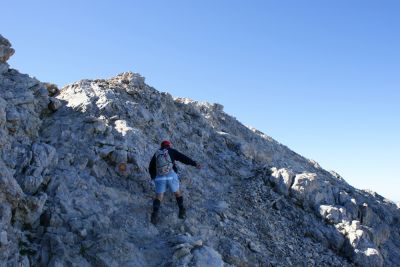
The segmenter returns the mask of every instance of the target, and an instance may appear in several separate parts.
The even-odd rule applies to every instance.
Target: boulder
[[[290,188],[293,182],[294,176],[293,172],[284,168],[280,169],[276,169],[275,167],[271,169],[272,174],[270,176],[270,181],[273,185],[276,191],[281,194],[288,196],[290,191]]]
[[[21,179],[23,179],[20,184],[21,184],[21,187],[25,193],[33,194],[36,193],[43,182],[44,178],[40,175],[35,175],[37,176],[26,176]]]
[[[320,205],[319,211],[321,216],[321,217],[325,219],[331,223],[336,224],[341,222],[342,220],[343,214],[346,212],[341,208],[335,207],[331,205]]]
[[[22,200],[19,204],[18,208],[15,213],[15,218],[14,218],[18,224],[32,225],[37,221],[38,221],[44,210],[44,206],[47,200],[48,196],[44,193],[40,193],[39,195],[35,196],[28,196],[23,199]]]
[[[61,108],[62,104],[61,101],[56,98],[50,98],[50,101],[48,105],[49,111],[50,109],[53,113],[54,112]]]
[[[223,267],[224,263],[220,254],[212,248],[207,246],[203,246],[194,250],[192,253],[193,257],[191,261],[190,266],[208,266]]]
[[[11,43],[5,38],[1,35],[0,36],[0,64],[5,62],[13,55],[15,51],[11,47]]]
[[[247,260],[246,256],[244,252],[244,249],[241,244],[236,241],[228,239],[229,238],[225,238],[220,241],[219,251],[221,252],[224,261],[230,264],[232,264],[238,266],[246,266],[247,264]]]
[[[321,204],[335,204],[335,199],[330,182],[314,173],[303,173],[295,175],[293,184],[291,188],[291,192],[295,198],[301,201],[305,204],[313,208],[318,211]]]

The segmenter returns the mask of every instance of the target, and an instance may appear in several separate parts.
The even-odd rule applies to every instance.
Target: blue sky
[[[226,111],[245,124],[257,128],[306,157],[316,160],[325,168],[337,171],[351,184],[359,188],[369,188],[393,200],[400,200],[400,155],[400,15],[400,1],[339,0],[335,1],[237,1],[233,0],[205,1],[28,1],[14,0],[2,2],[1,34],[12,42],[16,53],[9,62],[12,67],[45,81],[54,82],[60,86],[85,78],[107,78],[128,70],[141,73],[149,84],[161,91],[166,91],[174,95],[223,104]]]

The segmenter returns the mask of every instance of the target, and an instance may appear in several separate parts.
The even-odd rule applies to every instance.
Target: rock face
[[[11,48],[11,43],[5,38],[1,35],[0,36],[0,61],[1,63],[5,63],[14,53],[15,52],[13,48]]]
[[[8,67],[6,61],[13,51],[9,42],[1,36],[0,41],[0,183],[0,266],[327,266],[396,266],[400,260],[400,209],[394,204],[375,193],[356,189],[347,184],[338,174],[321,169],[318,164],[302,157],[261,132],[244,126],[234,118],[224,113],[222,105],[198,102],[182,98],[174,98],[147,85],[140,75],[128,72],[107,80],[83,80],[58,90],[53,84],[45,84]],[[170,139],[176,148],[198,161],[205,167],[201,171],[180,164],[180,174],[187,210],[187,220],[177,219],[177,207],[171,194],[167,194],[161,208],[161,222],[156,226],[149,223],[153,192],[147,169],[149,161],[162,139]]]
[[[42,122],[41,117],[47,113],[48,94],[42,83],[37,80],[9,68],[6,61],[14,52],[9,41],[0,35],[0,149],[0,231],[0,261],[3,266],[16,266],[29,264],[28,254],[34,249],[25,231],[36,227],[39,218],[43,211],[47,199],[47,195],[42,187],[49,181],[51,169],[57,162],[57,156],[55,148],[40,141],[39,132]]]

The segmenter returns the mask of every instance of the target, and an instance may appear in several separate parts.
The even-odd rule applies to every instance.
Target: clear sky
[[[171,95],[224,104],[226,112],[234,116],[243,123],[259,129],[303,156],[316,160],[325,169],[338,171],[351,185],[364,189],[369,188],[395,201],[400,200],[400,114],[400,4],[398,0],[373,1],[364,0],[242,1],[229,0],[135,1],[74,0],[64,1],[28,1],[14,0],[1,2],[0,33],[11,41],[17,53],[8,61],[12,67],[36,77],[42,81],[54,82],[60,86],[85,78],[108,78],[125,71],[139,72],[146,77],[146,82],[161,91],[168,91]]]

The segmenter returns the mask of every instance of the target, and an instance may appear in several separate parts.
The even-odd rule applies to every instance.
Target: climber
[[[178,172],[175,161],[179,161],[185,164],[194,166],[198,169],[200,169],[201,165],[183,154],[172,148],[172,143],[166,140],[161,143],[161,147],[156,151],[151,160],[149,166],[149,172],[151,177],[155,183],[155,191],[156,195],[153,204],[153,211],[151,215],[151,223],[156,224],[159,220],[158,214],[162,199],[167,187],[167,185],[175,195],[177,203],[179,207],[179,213],[178,217],[183,220],[186,216],[186,212],[183,203],[183,197],[180,188],[179,179],[177,173]]]

